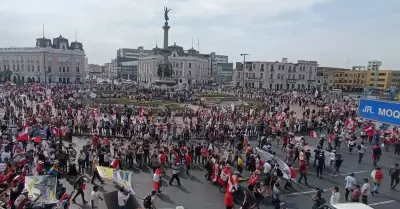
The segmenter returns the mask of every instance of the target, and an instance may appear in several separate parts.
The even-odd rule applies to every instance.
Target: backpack
[[[360,143],[357,147],[358,150],[361,150],[361,146]]]
[[[151,207],[152,204],[151,199],[152,195],[150,193],[146,198],[145,197],[143,201],[143,205],[146,209],[147,208]]]

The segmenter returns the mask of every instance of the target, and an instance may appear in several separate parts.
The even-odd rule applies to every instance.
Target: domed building
[[[74,83],[83,81],[85,74],[85,59],[86,55],[82,43],[76,41],[69,43],[69,41],[61,35],[53,40],[44,37],[36,39],[36,47],[20,47],[0,48],[0,71],[8,71],[12,72],[11,78],[8,78],[9,80],[20,83],[32,83],[36,82],[43,83]]]

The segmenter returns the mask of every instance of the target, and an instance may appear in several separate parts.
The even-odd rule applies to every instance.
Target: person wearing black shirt
[[[76,201],[75,201],[78,195],[80,194],[82,198],[84,204],[88,203],[85,199],[83,188],[85,186],[83,186],[85,182],[85,176],[83,175],[77,178],[76,183],[75,183],[74,187],[77,192],[72,200],[72,202],[76,204]]]
[[[251,206],[249,202],[249,199],[248,194],[245,189],[244,194],[244,199],[242,204],[241,209],[250,209],[250,205]]]
[[[201,153],[201,147],[198,143],[194,149],[194,153],[195,157],[194,161],[195,163],[199,163],[200,165]]]
[[[263,188],[262,190],[260,182],[256,182],[254,185],[253,192],[255,199],[255,204],[251,207],[254,208],[259,208],[260,205],[263,199]]]
[[[394,190],[397,185],[398,185],[400,181],[400,176],[399,178],[400,172],[399,163],[395,163],[395,165],[391,167],[389,171],[389,175],[391,176],[391,180],[390,185],[392,190]]]
[[[150,146],[148,142],[145,142],[143,145],[143,152],[144,150],[143,157],[144,157],[143,162],[146,164],[149,160],[150,162],[150,154],[149,156],[150,152]]]

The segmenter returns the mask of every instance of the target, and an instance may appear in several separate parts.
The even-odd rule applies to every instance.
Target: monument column
[[[168,24],[168,22],[166,21],[164,26],[162,27],[164,31],[164,39],[163,48],[164,54],[163,52],[164,58],[164,63],[167,64],[168,64],[168,34],[170,27]]]

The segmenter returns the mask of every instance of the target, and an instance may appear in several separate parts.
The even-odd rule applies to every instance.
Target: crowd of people
[[[180,175],[182,168],[188,176],[196,164],[205,168],[205,178],[216,185],[225,195],[224,203],[227,209],[235,207],[235,203],[240,202],[242,209],[259,208],[267,196],[274,207],[283,209],[288,207],[283,198],[285,190],[293,190],[294,182],[308,184],[307,175],[311,168],[315,169],[318,178],[325,178],[328,171],[333,178],[339,176],[344,159],[340,151],[342,143],[347,145],[349,153],[358,152],[358,163],[362,163],[366,150],[365,143],[371,143],[375,167],[371,174],[373,185],[372,190],[368,178],[363,179],[363,185],[357,184],[353,173],[345,178],[345,201],[360,202],[367,204],[370,195],[378,194],[383,175],[378,165],[381,155],[393,145],[396,156],[400,153],[399,131],[394,127],[378,127],[374,122],[361,120],[357,116],[357,102],[340,98],[316,96],[314,92],[286,92],[266,91],[248,92],[244,96],[263,100],[256,106],[245,104],[235,105],[189,108],[174,110],[166,108],[152,108],[113,104],[93,106],[85,105],[76,98],[84,99],[87,92],[129,90],[135,99],[170,99],[178,96],[187,99],[194,91],[176,92],[163,92],[156,90],[136,89],[132,86],[96,85],[37,85],[6,86],[0,102],[5,114],[1,121],[1,162],[4,166],[0,179],[4,186],[1,193],[2,207],[19,208],[39,208],[44,206],[27,195],[29,191],[25,187],[25,177],[31,175],[53,175],[59,179],[73,177],[74,191],[67,191],[60,183],[57,192],[58,206],[67,208],[69,204],[76,203],[76,198],[80,195],[84,204],[88,203],[84,195],[85,182],[90,182],[95,185],[91,197],[91,206],[98,209],[98,201],[102,199],[98,192],[97,180],[103,185],[105,181],[95,167],[103,166],[124,170],[143,169],[149,166],[153,171],[153,191],[142,200],[145,208],[155,207],[155,200],[157,193],[162,192],[162,177],[171,173],[170,184],[176,183],[181,186]],[[72,143],[72,136],[89,135],[92,139],[79,151]],[[395,188],[399,182],[400,169],[398,163],[390,169],[391,188]],[[122,207],[131,193],[122,187],[118,193],[118,204]],[[339,186],[334,186],[330,204],[338,204],[340,197]],[[322,198],[320,190],[313,199],[315,208],[329,203]],[[305,136],[309,136],[318,139],[318,146],[312,147]],[[282,152],[287,158],[280,160],[275,157],[276,152]],[[281,147],[274,151],[275,143]],[[243,192],[244,200],[238,198]]]

